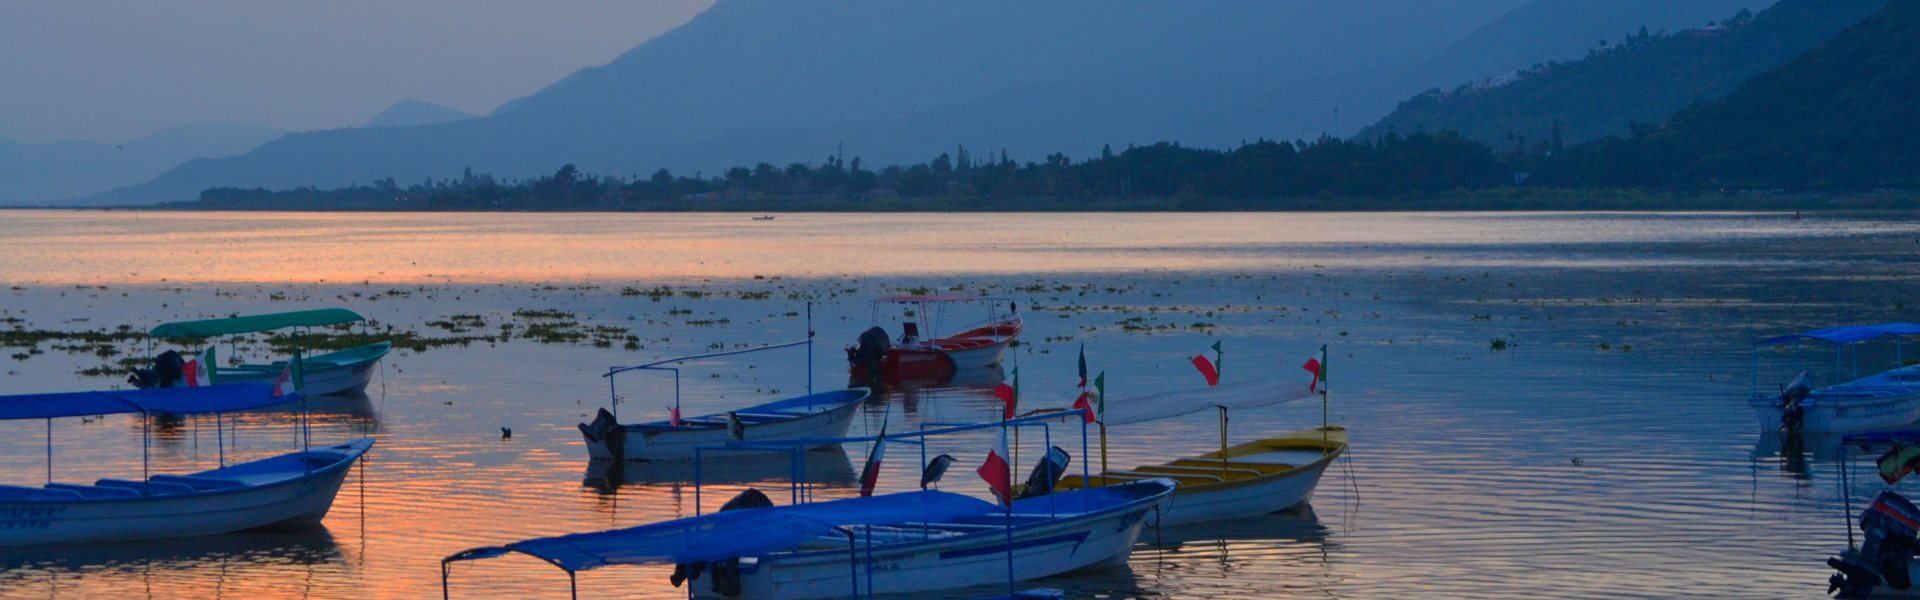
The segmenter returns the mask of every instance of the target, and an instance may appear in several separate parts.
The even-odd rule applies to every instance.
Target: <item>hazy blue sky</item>
[[[483,115],[503,102],[534,91],[579,68],[605,63],[632,47],[682,23],[712,4],[713,0],[343,0],[308,1],[248,0],[63,0],[58,2],[0,0],[0,137],[33,142],[61,139],[123,141],[166,127],[214,120],[297,130],[355,126],[397,101],[413,98]]]

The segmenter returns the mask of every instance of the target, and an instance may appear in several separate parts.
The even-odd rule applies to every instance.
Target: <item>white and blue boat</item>
[[[736,441],[772,441],[803,438],[818,439],[840,438],[846,436],[857,408],[872,392],[862,387],[815,394],[812,390],[811,337],[804,341],[741,350],[673,358],[636,366],[612,368],[604,375],[609,381],[612,411],[602,408],[593,422],[579,424],[591,459],[651,461],[693,459],[697,447],[721,445]],[[681,406],[680,363],[802,346],[809,348],[807,395],[728,411],[685,418],[626,424],[618,423],[620,404],[630,402],[621,398],[615,386],[616,374],[644,370],[673,372],[675,379],[672,412],[678,414]],[[811,447],[833,445],[825,442]]]
[[[841,598],[947,589],[1047,577],[1091,567],[1123,563],[1156,509],[1165,505],[1176,484],[1169,480],[1149,480],[1016,501],[1009,511],[986,501],[950,492],[927,490],[717,513],[618,530],[536,539],[463,551],[443,558],[443,587],[454,563],[518,553],[535,556],[567,572],[571,581],[577,572],[612,565],[700,565],[716,572],[708,577],[737,577],[735,595],[716,593],[703,579],[689,582],[693,597],[760,599]],[[717,563],[731,574],[718,575]]]
[[[204,339],[293,328],[298,332],[314,328],[367,322],[364,317],[348,309],[331,308],[314,310],[168,323],[153,328],[149,333],[151,338]],[[304,383],[303,394],[314,395],[361,392],[367,387],[379,362],[391,349],[390,342],[380,341],[337,351],[302,357]],[[254,382],[273,382],[286,369],[288,362],[281,361],[215,367],[211,383],[215,385]],[[161,387],[172,387],[171,382],[158,382]]]
[[[1813,433],[1849,432],[1903,425],[1920,419],[1920,365],[1907,365],[1904,357],[1903,336],[1920,335],[1920,325],[1905,323],[1885,323],[1874,325],[1840,326],[1769,338],[1755,343],[1753,391],[1748,403],[1756,413],[1761,430]],[[1764,347],[1792,344],[1795,350],[1795,370],[1800,373],[1777,394],[1762,393],[1759,386],[1760,350]],[[1831,344],[1835,347],[1835,379],[1851,376],[1851,381],[1815,389],[1812,376],[1805,371],[1800,356],[1800,342],[1809,340]],[[1860,375],[1858,344],[1881,337],[1892,337],[1896,342],[1896,368],[1864,376]]]
[[[187,474],[147,474],[145,452],[141,480],[101,479],[89,484],[53,482],[49,451],[49,478],[42,487],[0,485],[0,546],[82,543],[216,534],[272,526],[319,522],[326,514],[351,465],[372,446],[370,438]],[[299,394],[274,397],[267,383],[245,383],[218,386],[0,396],[0,419],[42,419],[124,413],[179,414],[222,413],[300,401]]]

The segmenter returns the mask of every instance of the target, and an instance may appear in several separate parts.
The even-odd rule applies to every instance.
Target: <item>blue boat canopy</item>
[[[221,319],[167,323],[156,327],[149,332],[149,336],[166,338],[175,337],[205,337],[266,331],[301,326],[315,327],[365,321],[364,317],[350,310],[339,308],[323,309],[236,317]]]
[[[200,387],[162,388],[56,393],[0,396],[0,420],[34,419],[142,412],[162,412],[184,414],[227,412],[267,406],[301,400],[298,394],[272,397],[272,383],[256,382]]]
[[[1774,337],[1755,343],[1755,345],[1769,345],[1796,341],[1802,339],[1811,339],[1837,344],[1846,344],[1888,335],[1902,336],[1907,335],[1920,335],[1920,325],[1905,323],[1884,323],[1875,325],[1841,326],[1820,329],[1797,334]]]
[[[968,496],[934,490],[927,490],[814,503],[722,512],[623,529],[528,540],[502,546],[470,549],[444,558],[443,563],[491,558],[515,552],[535,556],[571,573],[610,565],[677,564],[715,561],[793,549],[811,537],[833,534],[838,526],[861,524],[875,525],[949,521],[1001,510],[996,505]]]

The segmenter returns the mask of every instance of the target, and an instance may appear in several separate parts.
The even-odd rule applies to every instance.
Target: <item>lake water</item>
[[[1833,324],[1915,320],[1920,221],[1907,216],[1736,214],[1205,214],[791,215],[756,222],[747,215],[543,214],[414,215],[0,211],[0,320],[32,330],[108,329],[235,314],[345,306],[401,330],[452,336],[428,324],[457,314],[524,326],[523,310],[565,310],[583,326],[625,327],[638,348],[516,339],[390,354],[364,397],[327,397],[315,405],[314,440],[378,439],[319,528],[55,549],[0,549],[0,598],[423,598],[440,594],[439,558],[463,549],[539,536],[639,525],[695,513],[690,466],[637,464],[616,484],[591,469],[575,425],[609,402],[605,369],[712,350],[803,339],[809,300],[818,337],[810,377],[817,390],[848,385],[841,349],[873,321],[869,297],[918,289],[1005,294],[1019,303],[1028,327],[1006,364],[1021,371],[1024,408],[1067,405],[1080,346],[1116,397],[1201,386],[1186,358],[1222,341],[1225,379],[1292,373],[1324,343],[1332,348],[1330,417],[1351,431],[1350,454],[1327,473],[1309,509],[1210,527],[1148,533],[1127,566],[1025,584],[1067,589],[1074,598],[1200,598],[1823,597],[1826,556],[1846,546],[1846,523],[1831,443],[1782,454],[1779,439],[1761,436],[1744,400],[1754,385],[1750,340]],[[787,350],[696,364],[682,373],[686,411],[699,414],[796,394],[808,386],[807,351]],[[53,421],[53,478],[73,482],[140,474],[141,424],[135,417]],[[888,391],[862,408],[853,433],[994,418],[993,372],[950,387]],[[124,343],[110,356],[40,344],[41,354],[6,347],[6,394],[112,387],[119,379],[78,372],[148,352],[145,343]],[[1203,452],[1218,446],[1216,416],[1208,413],[1111,430],[1110,462],[1117,468]],[[524,556],[454,567],[452,597],[567,597],[566,574]],[[154,423],[151,461],[161,473],[212,468],[220,458],[212,418]],[[36,486],[47,478],[47,422],[0,422],[0,482]],[[786,460],[731,459],[706,466],[705,510],[751,485],[785,501]],[[580,574],[581,597],[682,598],[662,569],[615,567]],[[242,414],[227,459],[268,457],[297,447],[292,414]],[[1319,425],[1321,406],[1305,403],[1234,413],[1230,433],[1237,442]],[[852,496],[864,446],[809,453],[807,471],[819,498]],[[623,418],[663,417],[673,398],[670,377],[622,375]],[[880,490],[904,492],[917,484],[917,454],[903,445],[889,452]],[[974,463],[989,442],[984,435],[937,440],[931,448]],[[1790,375],[1791,353],[1766,352],[1759,386],[1773,390]],[[944,489],[986,497],[969,463],[949,474]],[[1890,347],[1861,353],[1862,370],[1893,361]],[[264,359],[264,345],[241,341],[239,355]],[[1834,368],[1812,359],[1815,377],[1830,383]],[[917,598],[991,595],[991,587]],[[1045,448],[1028,434],[1022,463]],[[1881,484],[1854,480],[1856,501]],[[622,295],[667,285],[673,296]]]

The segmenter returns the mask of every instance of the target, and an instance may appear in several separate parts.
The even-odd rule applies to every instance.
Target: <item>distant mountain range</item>
[[[1800,55],[1882,7],[1886,0],[1783,0],[1755,15],[1723,13],[1714,26],[1700,26],[1678,31],[1643,30],[1624,40],[1614,38],[1604,47],[1594,46],[1585,59],[1539,65],[1508,81],[1488,81],[1432,90],[1405,101],[1396,110],[1358,135],[1365,139],[1393,131],[1404,133],[1451,130],[1498,147],[1512,147],[1523,139],[1541,143],[1556,138],[1568,145],[1612,135],[1627,135],[1631,122],[1658,124],[1689,105],[1724,97],[1750,78]],[[1534,17],[1546,19],[1566,6],[1542,7]],[[1554,0],[1563,6],[1574,0]]]
[[[1596,33],[1692,25],[1745,6],[1764,7],[1769,0],[1612,1],[1526,0],[1227,0],[1195,6],[1146,0],[974,1],[896,0],[721,0],[700,17],[599,67],[584,69],[482,117],[404,126],[379,126],[290,134],[237,157],[192,161],[147,182],[88,198],[88,204],[131,204],[188,199],[211,187],[334,187],[389,178],[409,181],[456,176],[468,169],[506,179],[548,174],[564,163],[589,173],[644,177],[663,167],[683,175],[757,163],[819,162],[831,153],[864,158],[867,165],[918,162],[961,145],[1032,161],[1059,151],[1082,158],[1112,147],[1172,140],[1191,146],[1222,147],[1257,138],[1310,138],[1329,132],[1351,129],[1387,114],[1395,102],[1437,81],[1482,80],[1563,52],[1574,58]]]
[[[229,156],[243,153],[288,132],[276,129],[227,123],[209,123],[168,128],[139,139],[118,143],[71,141],[28,143],[0,139],[0,204],[40,204],[139,183],[150,179],[191,159]]]
[[[475,115],[441,105],[411,99],[402,101],[386,109],[365,123],[362,127],[405,127],[436,124],[474,118]]]

